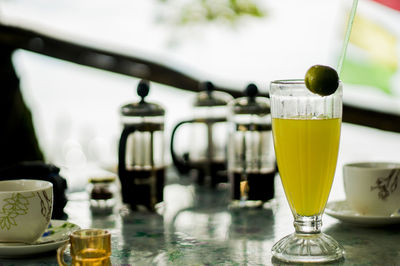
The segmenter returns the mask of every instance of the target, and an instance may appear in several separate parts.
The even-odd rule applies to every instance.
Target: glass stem
[[[305,216],[295,215],[294,227],[297,234],[317,234],[321,233],[322,221],[322,215],[310,216]]]

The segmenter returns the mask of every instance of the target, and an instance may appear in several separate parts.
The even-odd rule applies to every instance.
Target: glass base
[[[323,233],[313,234],[304,234],[294,233],[285,237],[272,246],[272,253],[273,257],[284,262],[297,263],[319,263],[335,261],[344,258],[344,249],[338,242],[331,237]]]

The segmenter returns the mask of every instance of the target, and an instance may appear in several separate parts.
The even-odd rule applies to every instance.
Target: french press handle
[[[129,192],[127,191],[129,187],[128,180],[126,180],[127,173],[126,164],[126,148],[127,140],[129,135],[137,130],[135,126],[133,125],[128,125],[130,126],[125,126],[121,134],[120,140],[119,142],[118,163],[119,161],[118,169],[118,173],[121,183],[122,194],[127,196]]]
[[[181,157],[177,155],[174,149],[175,135],[179,127],[185,124],[193,123],[197,120],[193,119],[191,120],[187,120],[179,122],[173,129],[171,139],[170,146],[170,150],[173,163],[177,169],[181,174],[188,173],[191,168],[190,164],[189,159],[182,156]]]

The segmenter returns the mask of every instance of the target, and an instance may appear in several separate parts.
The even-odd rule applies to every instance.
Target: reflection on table
[[[292,232],[292,216],[286,202],[279,178],[276,178],[276,198],[261,209],[245,209],[229,208],[229,185],[221,184],[215,188],[199,186],[187,178],[178,176],[172,169],[168,170],[168,182],[165,188],[165,200],[156,213],[144,212],[130,212],[118,205],[109,216],[92,215],[86,192],[79,192],[68,195],[70,199],[65,209],[68,215],[68,220],[84,228],[108,228],[112,234],[112,251],[111,260],[114,265],[278,265],[283,265],[279,262],[272,260],[270,251],[273,244],[279,239]],[[323,220],[324,224],[323,231],[332,236],[346,248],[346,259],[333,265],[396,265],[400,259],[400,227],[396,225],[384,227],[365,227],[346,224],[324,214]],[[1,265],[57,265],[55,251],[23,259],[0,259]]]

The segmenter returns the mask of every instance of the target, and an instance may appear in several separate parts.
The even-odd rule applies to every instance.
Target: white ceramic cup
[[[26,180],[22,179],[20,180],[0,181],[0,242],[17,242],[32,243],[38,239],[44,232],[50,223],[53,207],[53,186],[50,182],[39,180]]]
[[[347,202],[350,208],[362,215],[373,216],[389,216],[397,212],[400,208],[400,163],[378,162],[360,162],[356,163],[351,163],[343,165],[343,178],[346,197]]]

